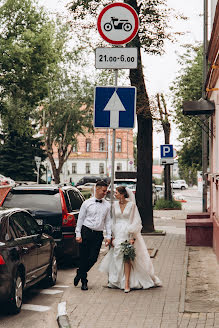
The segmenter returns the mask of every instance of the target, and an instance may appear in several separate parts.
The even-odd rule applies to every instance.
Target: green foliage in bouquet
[[[136,255],[134,245],[130,244],[127,240],[122,243],[121,242],[121,246],[123,254],[123,258],[124,262],[127,262],[131,260],[132,261],[134,260]]]

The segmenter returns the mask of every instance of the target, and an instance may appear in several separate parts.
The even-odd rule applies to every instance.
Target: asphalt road
[[[202,193],[195,188],[191,188],[184,190],[180,190],[174,189],[174,195],[178,196],[176,197],[182,196],[182,198],[187,202],[183,203],[182,204],[182,209],[192,212],[202,212]]]
[[[5,313],[5,309],[0,309],[0,328],[10,327],[23,328],[43,328],[58,327],[57,320],[57,308],[60,301],[63,293],[72,283],[75,269],[73,265],[67,265],[69,266],[59,268],[58,273],[58,277],[56,286],[48,289],[44,287],[42,283],[29,289],[25,291],[24,296],[23,305],[22,309],[20,313],[16,315],[8,315]]]

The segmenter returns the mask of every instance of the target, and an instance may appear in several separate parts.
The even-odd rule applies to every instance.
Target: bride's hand
[[[135,241],[134,239],[130,239],[129,242],[132,246],[133,245]]]

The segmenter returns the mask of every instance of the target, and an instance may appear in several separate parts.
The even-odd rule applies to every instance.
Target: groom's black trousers
[[[96,231],[92,230],[85,226],[82,226],[81,232],[82,242],[83,243],[79,244],[80,256],[79,266],[78,273],[80,275],[82,283],[88,280],[86,280],[87,276],[87,273],[96,262],[99,254],[103,239],[104,239],[102,231]]]

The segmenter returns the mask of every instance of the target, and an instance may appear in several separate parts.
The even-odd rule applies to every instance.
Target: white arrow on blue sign
[[[99,128],[111,128],[115,129],[120,128],[126,128],[124,129],[134,128],[135,117],[136,105],[136,87],[119,87],[121,86],[109,87],[111,86],[103,87],[99,86],[95,88],[94,107],[94,127]]]

